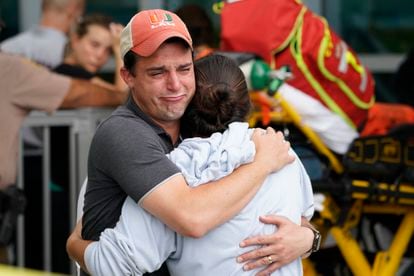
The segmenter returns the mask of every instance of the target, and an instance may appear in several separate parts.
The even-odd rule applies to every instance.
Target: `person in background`
[[[120,73],[130,89],[130,96],[125,104],[117,109],[97,130],[90,147],[88,165],[88,181],[85,196],[84,214],[82,221],[82,237],[87,240],[98,240],[101,233],[108,228],[113,228],[119,219],[123,203],[128,195],[140,206],[181,235],[192,237],[201,237],[236,214],[250,201],[269,173],[276,171],[294,160],[285,147],[280,147],[282,136],[269,127],[263,134],[255,136],[256,154],[253,162],[240,167],[229,175],[219,180],[193,188],[188,186],[180,171],[165,155],[178,145],[185,134],[181,132],[180,120],[195,91],[195,83],[193,63],[192,40],[185,25],[177,15],[166,10],[156,9],[141,11],[132,18],[121,34],[121,54],[125,63]],[[240,262],[253,261],[245,265],[247,270],[263,265],[265,259],[269,265],[267,256],[271,255],[277,257],[278,262],[272,263],[262,273],[268,273],[302,255],[310,249],[314,235],[311,229],[289,221],[278,225],[279,230],[274,234],[243,241],[242,245],[261,245],[263,241],[267,244],[259,250],[254,246],[252,251],[239,257]],[[71,247],[68,240],[68,254],[75,260],[83,262],[83,252]]]
[[[42,0],[41,5],[41,14],[38,24],[27,30],[5,40],[0,43],[0,50],[6,53],[16,54],[32,60],[39,64],[51,69],[62,63],[64,55],[65,46],[68,40],[68,33],[72,27],[84,12],[85,0]],[[42,149],[42,134],[34,127],[30,128],[24,127],[22,131],[25,148],[29,148]],[[37,178],[31,175],[30,178]],[[25,172],[25,174],[30,174],[30,172]]]
[[[76,25],[70,33],[70,39],[65,50],[65,56],[63,62],[53,69],[55,72],[77,78],[88,79],[95,83],[112,89],[127,90],[127,86],[120,76],[120,69],[122,66],[122,60],[120,54],[119,41],[120,33],[124,27],[121,24],[113,23],[110,17],[100,14],[91,14],[83,17]],[[95,76],[98,72],[108,61],[112,54],[115,61],[115,71],[114,84]]]
[[[0,117],[2,121],[0,126],[0,203],[2,212],[11,211],[7,208],[14,203],[10,202],[10,194],[17,189],[15,185],[16,181],[17,163],[19,139],[19,131],[26,116],[33,110],[52,112],[60,108],[94,107],[105,106],[116,106],[122,104],[126,97],[126,93],[122,91],[110,90],[84,80],[74,79],[51,72],[42,66],[38,65],[27,59],[14,55],[4,53],[0,51],[0,93],[1,97],[0,106]],[[3,220],[0,220],[1,233],[14,230],[15,218],[8,222],[3,221],[6,216],[0,216]],[[5,246],[11,241],[0,237],[0,246]]]
[[[194,54],[196,60],[212,53],[216,47],[217,42],[215,41],[215,37],[213,25],[211,20],[206,12],[203,8],[196,4],[188,4],[178,8],[175,12],[183,21],[186,25],[193,40]]]
[[[103,87],[113,90],[118,90],[127,91],[127,86],[120,76],[120,69],[122,66],[122,61],[120,57],[119,38],[121,32],[124,27],[120,24],[113,23],[111,18],[103,14],[90,14],[82,17],[72,28],[69,35],[69,40],[65,49],[65,56],[63,62],[52,71],[75,78],[81,78]],[[70,127],[54,127],[50,129],[50,154],[52,162],[50,166],[51,176],[51,184],[53,188],[52,199],[52,210],[67,210],[69,205],[70,177],[70,149],[69,145]],[[69,212],[52,212],[52,219],[55,223],[53,230],[55,236],[52,249],[55,257],[54,259],[55,263],[62,262],[61,268],[67,263],[65,248],[66,239],[70,228],[69,223],[70,221]],[[97,74],[108,61],[113,53],[115,67],[114,74],[114,82],[102,78]]]
[[[274,214],[284,216],[299,225],[303,216],[309,220],[313,212],[313,195],[310,180],[298,158],[294,163],[286,166],[276,173],[270,174],[252,200],[234,217],[199,239],[195,239],[178,235],[156,218],[152,216],[139,206],[129,197],[124,203],[120,220],[114,229],[107,229],[101,234],[100,239],[87,247],[85,255],[85,266],[92,275],[122,275],[126,274],[139,275],[156,270],[168,258],[167,262],[171,275],[250,275],[257,273],[259,269],[244,273],[242,264],[236,263],[236,257],[247,250],[239,247],[240,240],[250,236],[275,232],[275,226],[261,223],[259,219],[259,215]],[[255,149],[252,140],[253,129],[249,129],[246,120],[251,107],[250,99],[244,75],[235,62],[228,58],[218,55],[210,55],[195,62],[197,90],[181,121],[191,134],[198,137],[185,139],[177,148],[167,155],[180,169],[190,187],[194,187],[224,177],[240,166],[253,161]],[[282,267],[275,274],[298,276],[302,274],[301,259],[299,258]],[[265,262],[276,261],[275,256],[268,255]],[[82,242],[79,237],[73,236],[73,242]],[[147,248],[153,248],[149,254]]]
[[[61,63],[63,59],[65,46],[67,42],[67,35],[70,29],[73,25],[80,17],[84,10],[85,0],[42,0],[42,14],[38,25],[26,31],[5,40],[0,44],[0,49],[4,52],[17,54],[30,59],[51,69],[55,67]]]

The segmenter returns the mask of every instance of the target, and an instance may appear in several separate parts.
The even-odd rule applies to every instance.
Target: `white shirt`
[[[299,225],[302,215],[310,219],[313,213],[313,196],[310,180],[297,157],[295,162],[268,177],[256,195],[246,207],[232,219],[214,229],[200,239],[195,239],[179,236],[159,220],[148,213],[129,198],[124,203],[120,220],[114,229],[106,229],[102,234],[99,242],[94,242],[87,247],[85,254],[85,263],[91,275],[140,275],[157,270],[168,257],[167,263],[172,276],[198,275],[253,275],[260,270],[246,272],[242,270],[242,264],[236,263],[236,257],[252,248],[239,248],[240,241],[252,235],[269,234],[275,232],[275,226],[260,223],[258,216],[268,214],[281,214]],[[225,176],[242,164],[252,161],[255,153],[254,145],[250,138],[252,132],[246,123],[232,123],[224,134],[216,133],[207,139],[193,138],[184,140],[179,147],[170,153],[169,157],[181,170],[189,185],[194,187]],[[297,259],[271,275],[302,275],[301,259]]]

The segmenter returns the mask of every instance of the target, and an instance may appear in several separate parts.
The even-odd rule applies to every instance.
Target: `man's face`
[[[178,43],[163,43],[154,54],[148,57],[140,57],[134,69],[135,77],[131,77],[128,84],[132,89],[132,93],[135,101],[140,108],[155,121],[163,127],[178,123],[195,92],[195,81],[192,54],[191,50]]]

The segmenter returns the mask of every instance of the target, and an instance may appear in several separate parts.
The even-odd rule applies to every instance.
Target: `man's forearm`
[[[255,161],[240,167],[231,174],[219,180],[194,188],[188,187],[183,177],[175,177],[169,180],[143,199],[141,206],[179,233],[186,236],[201,237],[210,230],[227,221],[239,212],[254,196],[265,179],[270,173],[278,170],[295,159],[289,153],[290,144],[285,142],[281,133],[275,133],[273,129],[269,128],[265,131],[255,130],[252,137],[256,147]]]
[[[63,101],[60,108],[94,107],[111,106],[116,106],[122,104],[125,100],[127,96],[127,92],[123,91],[112,90],[96,85],[89,81],[74,79],[72,79],[70,88]]]
[[[161,187],[159,192],[155,192],[149,195],[142,203],[145,209],[160,219],[170,227],[179,233],[186,236],[201,237],[210,230],[227,221],[239,212],[254,196],[269,173],[258,164],[252,163],[240,167],[231,174],[219,180],[193,188],[188,187],[183,180],[184,184],[180,184],[172,182],[166,183]],[[171,212],[171,206],[174,206],[174,212]]]

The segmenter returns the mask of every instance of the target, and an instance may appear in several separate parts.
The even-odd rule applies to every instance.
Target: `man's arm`
[[[229,219],[240,211],[250,200],[255,194],[269,173],[279,169],[295,159],[287,153],[291,144],[285,142],[281,133],[276,134],[270,129],[266,135],[262,135],[263,130],[256,130],[253,137],[256,147],[255,162],[242,166],[230,175],[218,181],[192,188],[188,186],[181,175],[173,178],[156,189],[143,200],[143,207],[154,214],[173,229],[184,235],[196,237],[201,236],[213,228]],[[81,230],[77,227],[69,238],[67,244],[67,250],[71,258],[79,263],[84,267],[84,252],[89,242],[82,240],[80,234],[75,233]]]
[[[69,90],[66,95],[60,107],[61,108],[93,107],[110,106],[116,106],[122,104],[125,100],[129,92],[108,89],[95,84],[87,80],[71,79],[71,84]]]
[[[82,270],[87,271],[84,260],[84,257],[85,251],[88,245],[94,241],[83,240],[81,236],[82,220],[78,220],[80,221],[76,224],[75,228],[67,240],[66,246],[66,250],[68,253],[70,258],[78,263],[82,269]]]
[[[264,135],[262,130],[256,130],[253,137],[256,147],[256,154],[253,162],[242,166],[229,175],[219,180],[193,188],[189,187],[182,176],[175,176],[146,196],[142,202],[142,207],[162,221],[175,231],[185,236],[200,237],[204,235],[209,231],[233,217],[247,204],[256,193],[265,179],[270,173],[278,170],[285,165],[293,161],[294,157],[288,154],[290,144],[284,140],[283,136],[280,132],[276,133],[273,129],[269,128]]]

